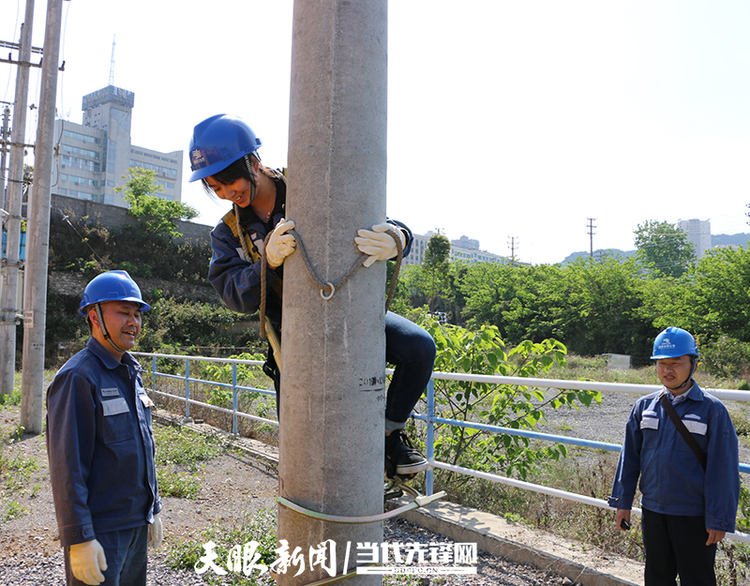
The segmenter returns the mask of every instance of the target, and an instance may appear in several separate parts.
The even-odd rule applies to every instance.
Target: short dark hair
[[[248,167],[251,162],[251,158],[260,161],[260,160],[253,152],[251,154],[244,156],[237,160],[221,171],[212,175],[213,178],[222,185],[228,185],[242,178],[246,179],[252,183],[256,181],[250,174]],[[208,184],[207,178],[203,178],[201,181],[206,192],[212,196],[215,194]]]

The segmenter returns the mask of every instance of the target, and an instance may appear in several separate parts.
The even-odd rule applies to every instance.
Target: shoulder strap
[[[666,395],[663,391],[659,399],[662,405],[677,429],[690,447],[705,470],[707,465],[707,461],[706,454],[703,452],[695,439],[685,426],[666,396]]]
[[[234,209],[232,209],[223,216],[222,220],[230,229],[235,237],[240,243],[246,256],[254,262],[257,262],[261,257],[249,236],[241,227]]]

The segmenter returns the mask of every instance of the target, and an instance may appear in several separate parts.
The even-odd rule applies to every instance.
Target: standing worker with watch
[[[682,329],[671,326],[659,334],[654,342],[652,359],[656,361],[657,375],[663,386],[662,390],[638,399],[629,418],[609,504],[617,509],[616,524],[622,530],[628,529],[637,482],[640,475],[642,519],[641,524],[645,553],[645,586],[673,586],[679,573],[681,586],[714,586],[716,582],[714,567],[717,545],[728,532],[734,532],[740,489],[737,435],[726,408],[718,399],[702,390],[693,378],[699,355],[693,335]]]
[[[126,271],[109,271],[94,278],[85,289],[79,311],[87,320],[91,333],[87,346],[70,359],[58,372],[47,390],[47,444],[51,480],[61,545],[64,549],[67,586],[91,585],[146,586],[147,544],[158,547],[162,541],[161,502],[158,494],[154,456],[155,450],[150,411],[153,403],[144,390],[137,362],[127,351],[134,347],[141,328],[141,312],[151,308],[142,299],[140,290]]]

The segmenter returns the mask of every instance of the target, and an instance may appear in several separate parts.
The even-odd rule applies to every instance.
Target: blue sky
[[[750,196],[750,3],[697,1],[505,0],[390,0],[389,17],[388,214],[407,223],[417,233],[440,229],[451,239],[465,235],[479,240],[483,249],[506,255],[513,236],[518,258],[531,263],[559,262],[571,252],[589,249],[588,218],[594,218],[594,248],[633,249],[633,230],[647,219],[672,222],[693,218],[711,221],[713,233],[750,232],[745,215]],[[60,116],[81,123],[81,97],[108,84],[113,36],[116,40],[114,83],[136,93],[132,133],[135,144],[165,151],[186,150],[192,126],[214,113],[229,112],[242,116],[265,142],[260,154],[270,166],[285,165],[288,135],[292,0],[224,0],[172,3],[130,0],[126,10],[100,0],[72,0],[63,4],[65,73],[59,78],[58,105]],[[201,222],[213,225],[225,209],[185,181],[182,199],[201,210]],[[4,0],[1,39],[16,41],[24,10],[24,0]],[[0,99],[12,102],[15,69],[0,63]],[[34,45],[42,45],[45,1],[37,0]],[[38,73],[33,72],[31,103],[38,100]],[[34,136],[35,110],[30,114],[27,136]]]

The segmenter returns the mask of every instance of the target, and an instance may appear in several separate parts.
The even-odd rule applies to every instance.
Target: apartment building
[[[183,150],[165,153],[131,144],[131,126],[134,104],[134,93],[114,86],[109,86],[82,97],[83,125],[60,119],[55,121],[55,135],[56,145],[52,193],[122,207],[128,207],[121,194],[114,189],[124,185],[129,168],[136,167],[153,170],[155,174],[155,181],[162,188],[156,195],[170,201],[181,201]]]

